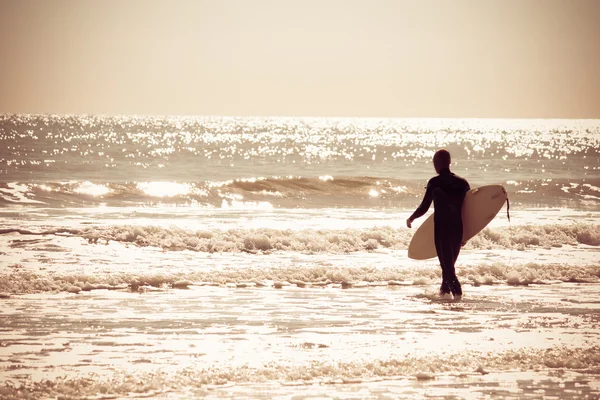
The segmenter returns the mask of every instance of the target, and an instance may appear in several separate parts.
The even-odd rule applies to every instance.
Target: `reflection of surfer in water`
[[[442,270],[442,284],[440,288],[440,295],[452,293],[457,301],[462,295],[462,289],[455,273],[455,264],[462,245],[463,230],[462,217],[462,207],[465,195],[470,189],[468,182],[464,179],[450,172],[451,157],[449,152],[443,148],[434,153],[433,163],[438,176],[431,178],[428,183],[425,195],[420,205],[416,210],[407,220],[407,225],[410,229],[413,221],[426,213],[432,201],[434,202],[434,237],[437,254]]]

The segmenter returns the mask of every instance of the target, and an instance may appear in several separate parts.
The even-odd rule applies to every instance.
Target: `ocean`
[[[581,399],[600,398],[600,120],[394,119],[1,115],[0,124],[0,399],[100,399],[131,398],[184,399],[299,399],[482,398]],[[404,222],[421,201],[427,181],[435,174],[431,159],[439,147],[452,153],[452,172],[467,179],[472,187],[502,183],[509,194],[510,211],[503,207],[491,224],[464,246],[456,266],[465,296],[458,303],[437,295],[442,273],[436,259],[417,261],[407,258],[407,246],[422,217],[409,230]]]

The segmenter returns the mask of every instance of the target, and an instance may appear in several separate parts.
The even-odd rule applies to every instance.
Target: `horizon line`
[[[198,114],[166,114],[122,113],[108,114],[110,113],[57,113],[45,112],[41,113],[19,112],[0,112],[0,116],[48,116],[90,117],[141,117],[146,118],[150,117],[159,118],[262,118],[285,119],[351,119],[374,120],[511,120],[518,121],[539,120],[552,121],[567,120],[571,121],[592,120],[600,120],[600,116],[596,117],[435,117],[431,116],[425,117],[401,116],[390,117],[388,116],[305,116],[290,115],[242,115],[208,114],[204,115]]]

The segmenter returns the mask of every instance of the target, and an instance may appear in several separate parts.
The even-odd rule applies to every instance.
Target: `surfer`
[[[440,149],[433,155],[433,162],[435,170],[438,175],[430,179],[427,186],[425,195],[420,205],[412,215],[405,221],[410,229],[413,221],[425,214],[428,210],[433,200],[434,204],[434,237],[437,254],[442,270],[442,283],[440,289],[440,295],[451,293],[457,301],[462,295],[462,289],[455,272],[455,264],[462,245],[463,230],[462,217],[462,207],[465,195],[470,189],[468,182],[450,171],[451,155],[446,149]]]

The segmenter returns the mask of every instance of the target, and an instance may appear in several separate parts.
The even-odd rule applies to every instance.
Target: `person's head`
[[[442,169],[450,167],[451,159],[450,153],[445,149],[440,149],[434,154],[433,158],[433,162],[436,173],[440,173]]]

